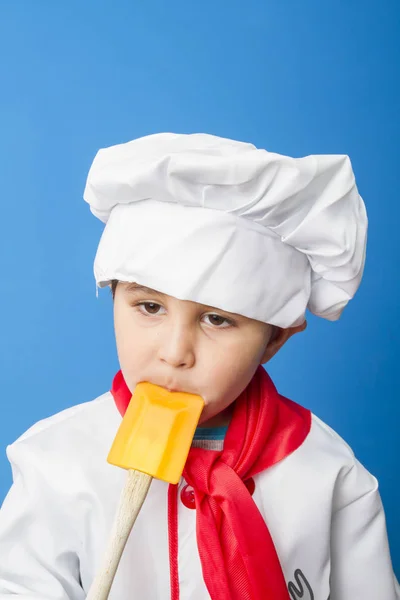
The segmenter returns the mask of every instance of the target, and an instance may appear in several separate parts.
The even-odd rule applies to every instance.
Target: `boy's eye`
[[[141,302],[136,305],[141,313],[146,316],[158,316],[164,314],[165,310],[160,304],[152,302]],[[228,327],[234,324],[227,319],[217,314],[208,313],[202,318],[208,319],[208,324],[220,329]]]
[[[159,310],[162,308],[159,304],[151,302],[142,302],[136,305],[140,307],[140,311],[144,314],[152,315],[156,315],[159,314]]]
[[[210,324],[216,327],[221,328],[229,327],[231,324],[229,320],[219,315],[215,314],[208,314],[204,317],[209,319]]]

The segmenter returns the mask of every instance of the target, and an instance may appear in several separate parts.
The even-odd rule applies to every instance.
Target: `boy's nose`
[[[161,361],[166,363],[175,368],[189,368],[193,366],[195,361],[195,355],[192,337],[188,329],[184,327],[177,327],[166,332],[162,340],[160,340],[158,354]]]

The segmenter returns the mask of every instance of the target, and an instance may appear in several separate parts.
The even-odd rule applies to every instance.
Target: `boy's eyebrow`
[[[127,285],[125,289],[127,292],[131,292],[138,291],[144,293],[150,294],[151,295],[156,294],[161,295],[162,293],[155,290],[139,284],[134,282],[133,282],[128,285]]]

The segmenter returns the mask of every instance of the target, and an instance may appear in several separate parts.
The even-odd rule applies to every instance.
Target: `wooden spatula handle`
[[[152,480],[151,476],[135,470],[128,470],[127,479],[121,495],[117,511],[112,528],[102,567],[94,579],[86,599],[88,600],[107,600],[121,557],[130,533],[148,492]]]

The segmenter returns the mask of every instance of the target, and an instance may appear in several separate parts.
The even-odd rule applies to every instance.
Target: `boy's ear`
[[[274,331],[270,340],[268,343],[262,358],[261,364],[267,363],[284,345],[292,336],[305,330],[307,326],[307,320],[302,325],[283,329],[284,328],[274,327]]]

